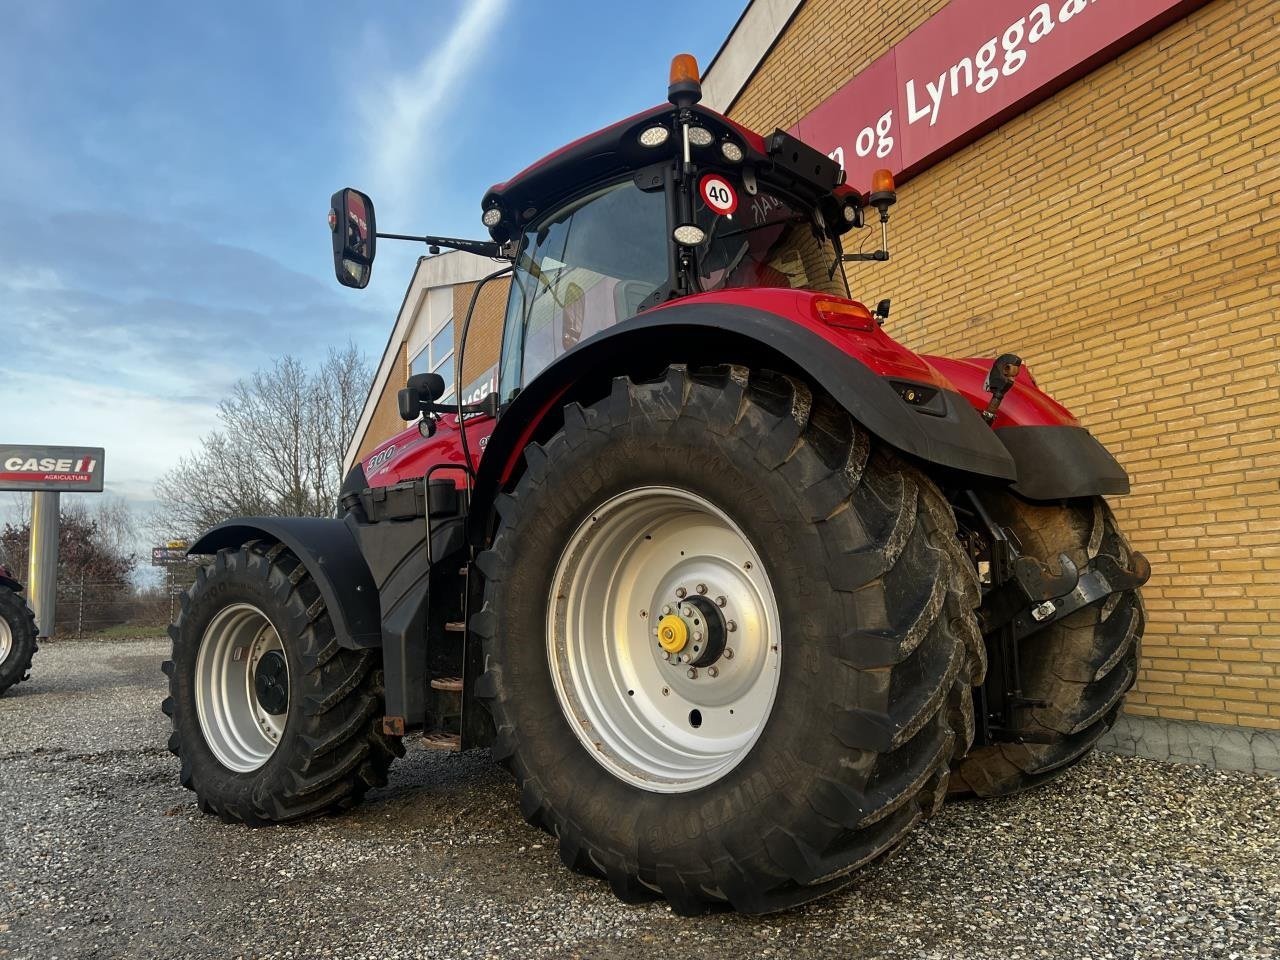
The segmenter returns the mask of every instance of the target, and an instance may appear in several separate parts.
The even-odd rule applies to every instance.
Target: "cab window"
[[[815,223],[812,213],[791,203],[783,193],[771,191],[761,182],[756,193],[748,196],[737,182],[724,178],[737,192],[738,202],[733,213],[724,216],[708,206],[700,195],[694,200],[695,220],[707,236],[696,252],[697,280],[702,291],[734,287],[780,287],[802,289],[842,296],[848,295],[843,271],[835,261],[838,251]]]

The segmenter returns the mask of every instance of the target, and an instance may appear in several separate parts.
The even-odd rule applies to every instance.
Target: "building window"
[[[445,379],[446,389],[441,401],[450,401],[454,392],[453,374],[454,323],[451,317],[433,334],[427,344],[415,355],[410,364],[410,375],[426,372],[437,373]]]

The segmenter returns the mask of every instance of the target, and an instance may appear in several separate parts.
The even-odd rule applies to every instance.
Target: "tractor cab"
[[[841,235],[862,221],[862,196],[842,184],[839,165],[779,130],[767,141],[729,120],[696,105],[671,104],[651,109],[563,149],[485,194],[483,218],[495,240],[513,245],[514,277],[504,333],[499,393],[506,403],[561,354],[587,338],[648,309],[682,298],[736,287],[800,289],[848,296],[841,264]]]
[[[699,104],[701,90],[693,57],[681,54],[672,63],[667,101],[573,142],[486,191],[480,207],[490,242],[376,233],[372,200],[351,188],[335,194],[330,214],[337,276],[344,285],[362,287],[369,281],[377,237],[418,240],[486,255],[510,263],[491,277],[511,276],[502,340],[497,392],[482,405],[439,404],[429,383],[412,379],[402,397],[402,417],[411,422],[426,415],[416,429],[430,441],[439,427],[456,436],[459,420],[495,418],[538,374],[579,344],[654,307],[736,288],[810,291],[843,300],[849,295],[841,260],[887,258],[887,252],[844,255],[841,238],[863,224],[867,203],[879,210],[882,225],[895,198],[890,171],[879,171],[867,197],[845,183],[841,165],[779,129],[766,138]],[[441,444],[419,442],[412,429],[385,442],[364,463],[366,479],[375,485],[420,475]],[[458,363],[464,358],[470,315],[463,323]],[[465,461],[478,461],[479,449],[467,449]]]

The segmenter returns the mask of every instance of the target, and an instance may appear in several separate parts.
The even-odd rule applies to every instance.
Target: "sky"
[[[203,4],[101,0],[0,0],[0,183],[6,227],[0,230],[0,441],[106,447],[106,491],[125,498],[142,520],[152,508],[154,480],[216,426],[216,405],[236,380],[288,352],[310,363],[351,339],[375,361],[381,354],[420,247],[381,243],[371,285],[364,292],[342,288],[334,281],[326,216],[331,192],[356,185],[374,197],[381,231],[483,237],[478,208],[483,190],[572,139],[664,100],[670,56],[691,51],[705,68],[738,17],[746,0],[651,0],[643,5],[541,0],[428,0],[359,4],[289,0]]]

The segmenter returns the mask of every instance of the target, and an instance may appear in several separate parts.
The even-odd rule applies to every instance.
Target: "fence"
[[[179,596],[187,588],[189,577],[181,580],[167,576],[163,584],[138,591],[127,584],[60,580],[57,585],[57,605],[54,637],[59,638],[81,638],[104,634],[125,635],[135,631],[139,634],[150,634],[158,632],[175,619],[179,608]]]

